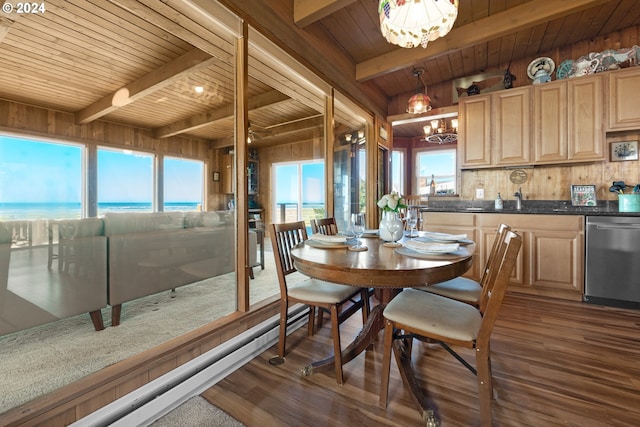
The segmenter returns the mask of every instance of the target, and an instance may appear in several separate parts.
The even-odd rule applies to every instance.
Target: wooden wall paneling
[[[136,375],[133,375],[114,387],[116,398],[120,398],[133,391],[137,389],[150,381],[149,374],[147,370]],[[192,352],[185,353],[193,358],[197,357],[197,355],[192,355]],[[191,359],[184,359],[181,364],[187,361]]]

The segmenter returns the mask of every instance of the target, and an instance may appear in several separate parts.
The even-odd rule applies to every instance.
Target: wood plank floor
[[[492,403],[495,426],[640,426],[640,311],[603,307],[576,302],[509,294],[505,300],[492,336],[492,366],[497,399]],[[382,354],[382,333],[374,347],[345,366],[345,385],[338,386],[332,373],[302,377],[299,370],[310,361],[323,358],[331,352],[330,329],[325,327],[313,337],[308,338],[304,327],[289,336],[286,364],[272,367],[267,361],[277,353],[275,346],[201,395],[248,426],[404,426],[423,425],[418,412],[406,391],[392,360],[389,407],[385,410],[378,407],[378,393]],[[442,426],[479,426],[476,378],[438,345],[415,343],[413,353],[415,368],[435,407]],[[357,314],[340,327],[345,347],[361,326],[361,317]],[[467,360],[474,362],[472,350],[460,350]]]

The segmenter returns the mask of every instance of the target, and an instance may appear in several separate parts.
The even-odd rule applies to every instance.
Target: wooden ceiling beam
[[[302,28],[327,16],[347,6],[356,0],[294,0],[294,22],[298,27]]]
[[[4,38],[15,21],[2,16],[0,16],[0,44]]]
[[[85,124],[97,119],[119,108],[144,97],[171,84],[184,77],[184,75],[209,66],[220,60],[198,49],[193,49],[147,74],[112,93],[76,113],[75,118],[77,124]]]
[[[416,64],[474,45],[486,42],[572,13],[606,3],[611,0],[536,0],[527,2],[491,16],[451,30],[449,34],[430,43],[426,49],[420,48],[407,49],[401,48],[356,64],[356,80],[361,82],[409,67]]]
[[[234,111],[233,105],[230,104],[217,109],[193,116],[154,130],[154,138],[165,138],[201,128],[219,120],[227,119],[233,117]],[[251,98],[248,103],[248,109],[253,110],[271,106],[289,100],[289,96],[274,90],[274,91],[264,93]]]
[[[308,118],[285,124],[273,126],[268,128],[270,135],[261,137],[255,141],[254,146],[264,146],[270,141],[277,140],[278,137],[282,137],[294,133],[316,128],[321,129],[324,123],[324,117],[315,115]],[[211,142],[211,148],[225,148],[233,145],[233,137],[225,138],[213,140]]]

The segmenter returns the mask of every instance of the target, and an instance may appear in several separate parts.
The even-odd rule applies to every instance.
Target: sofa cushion
[[[224,223],[216,211],[212,211],[208,212],[185,212],[185,228],[206,227],[213,228],[221,226]]]
[[[180,211],[172,212],[144,213],[141,212],[129,213],[108,212],[104,216],[104,231],[106,236],[144,232],[149,232],[161,230],[182,229],[185,225],[185,213]]]

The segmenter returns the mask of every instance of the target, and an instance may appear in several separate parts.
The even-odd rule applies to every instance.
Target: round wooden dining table
[[[362,244],[368,248],[364,251],[349,251],[347,245],[326,245],[308,240],[293,248],[291,253],[296,269],[303,274],[313,278],[346,285],[374,288],[376,299],[380,302],[372,310],[365,325],[354,341],[342,351],[343,364],[348,363],[370,346],[384,327],[383,310],[387,303],[404,288],[439,283],[462,275],[472,266],[475,243],[471,241],[461,243],[459,249],[453,253],[428,255],[408,251],[405,247],[395,248],[385,246],[383,240],[376,238],[361,238]],[[399,364],[400,373],[412,392],[415,401],[423,413],[432,413],[425,398],[417,388],[412,368],[407,364]],[[330,357],[320,361],[313,362],[301,370],[305,376],[320,372],[328,372],[334,369],[334,358]],[[405,243],[409,238],[404,237],[399,243]]]

